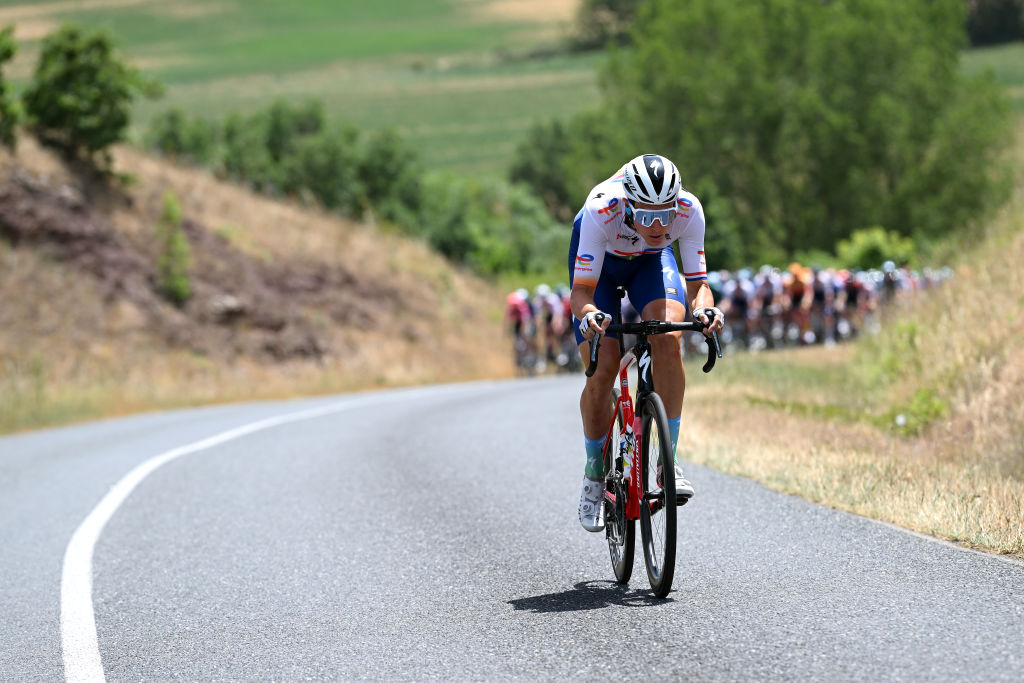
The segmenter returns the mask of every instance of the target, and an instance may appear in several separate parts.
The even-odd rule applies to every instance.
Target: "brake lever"
[[[717,359],[722,357],[722,353],[719,338],[717,332],[712,332],[710,337],[704,337],[708,347],[707,360],[702,369],[706,373],[710,372],[714,367]]]
[[[590,358],[590,362],[585,374],[588,378],[593,376],[597,368],[597,360],[600,343],[601,334],[596,332],[594,338],[590,345],[591,351]],[[598,325],[604,320],[605,315],[600,313],[594,316],[594,318]]]

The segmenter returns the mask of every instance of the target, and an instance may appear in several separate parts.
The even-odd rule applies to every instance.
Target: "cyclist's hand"
[[[612,317],[600,311],[593,311],[586,314],[583,319],[579,321],[579,329],[581,333],[587,341],[592,341],[596,333],[604,334],[604,330],[610,325]]]
[[[704,335],[710,337],[713,332],[721,332],[724,325],[724,314],[718,307],[706,307],[702,308],[698,307],[692,313],[694,320],[705,326]]]

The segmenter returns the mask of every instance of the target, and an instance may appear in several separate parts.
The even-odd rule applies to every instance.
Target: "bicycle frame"
[[[641,477],[636,475],[633,467],[639,467],[642,441],[643,441],[642,424],[635,411],[635,405],[639,404],[647,394],[654,390],[651,375],[651,350],[646,335],[641,335],[631,350],[625,353],[620,361],[619,372],[619,385],[620,393],[614,409],[621,412],[623,418],[622,437],[620,442],[613,441],[612,437],[617,426],[615,418],[611,421],[605,442],[605,449],[611,448],[612,443],[625,443],[625,452],[621,452],[617,455],[624,458],[623,469],[623,478],[627,479],[627,497],[625,511],[627,521],[639,519],[639,501],[644,498],[640,483]],[[635,363],[638,368],[638,388],[635,401],[631,397],[629,386],[629,370]],[[605,498],[614,506],[616,502],[615,494],[606,489]],[[605,457],[605,461],[614,464],[615,460]]]

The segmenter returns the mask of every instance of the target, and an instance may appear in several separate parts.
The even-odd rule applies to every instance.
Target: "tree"
[[[311,193],[323,207],[351,216],[361,216],[363,200],[363,187],[356,169],[358,164],[357,131],[350,127],[340,127],[314,135],[303,136],[296,141],[294,149],[282,159],[278,173],[281,180],[281,190],[287,194],[298,194],[305,190]]]
[[[20,114],[14,102],[8,97],[7,85],[2,73],[2,65],[11,59],[16,52],[17,46],[13,39],[13,26],[0,30],[0,142],[10,148],[14,148],[16,141],[15,128],[19,121]]]
[[[122,62],[114,53],[111,38],[103,31],[88,33],[74,26],[64,26],[58,31],[45,38],[33,81],[22,97],[30,126],[42,143],[57,149],[67,157],[93,162],[98,153],[102,167],[110,168],[109,147],[124,140],[130,120],[131,105],[139,94],[154,98],[162,91],[158,84],[142,77],[138,71]]]
[[[555,217],[565,221],[571,220],[575,211],[572,207],[574,199],[571,195],[569,176],[563,162],[571,148],[566,133],[566,126],[557,120],[546,124],[537,124],[532,128],[525,141],[518,146],[509,173],[509,179],[514,183],[524,183],[535,189],[547,208]]]
[[[393,129],[383,129],[369,135],[362,146],[358,174],[366,201],[373,209],[376,215],[391,222],[406,223],[413,221],[419,210],[423,192],[421,179],[423,171],[416,153]]]
[[[968,36],[972,45],[987,45],[1024,39],[1024,0],[967,0],[968,14],[966,26]]]
[[[147,145],[164,155],[174,159],[189,161],[201,164],[209,163],[214,157],[218,138],[218,131],[216,125],[202,119],[189,117],[181,108],[171,108],[155,116],[150,125],[146,137]]]
[[[718,195],[720,208],[735,225],[741,262],[718,265],[737,266],[769,256],[815,248],[832,251],[838,240],[872,224],[917,237],[945,234],[1005,197],[1006,185],[998,180],[1001,147],[1010,134],[1008,102],[990,78],[968,79],[959,73],[959,53],[965,45],[963,0],[851,0],[825,3],[802,0],[650,0],[638,8],[630,51],[617,51],[602,75],[603,106],[586,117],[587,129],[571,124],[567,167],[606,177],[637,152],[657,151],[675,160],[689,189],[708,181]],[[709,214],[709,231],[715,231],[714,217]]]
[[[461,179],[441,174],[431,174],[425,180],[421,219],[407,230],[421,237],[452,261],[470,266],[483,275],[504,272],[539,272],[558,264],[563,264],[566,246],[564,227],[553,221],[542,204],[527,187],[497,180],[477,179]]]

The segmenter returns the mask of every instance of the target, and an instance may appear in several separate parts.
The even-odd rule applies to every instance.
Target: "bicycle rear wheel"
[[[661,398],[655,393],[650,393],[641,407],[642,423],[640,481],[645,496],[640,504],[640,515],[642,542],[649,581],[656,596],[663,599],[670,591],[674,573],[676,542],[676,504],[673,454],[671,450],[671,440],[666,413]],[[663,478],[658,478],[659,467]]]
[[[635,520],[626,520],[625,502],[626,484],[623,479],[623,464],[621,454],[624,424],[622,415],[617,403],[619,392],[617,386],[613,391],[613,399],[616,403],[616,427],[605,451],[605,479],[606,491],[614,497],[614,504],[606,494],[604,503],[605,529],[614,574],[617,582],[624,584],[628,582],[631,576],[635,551]]]

